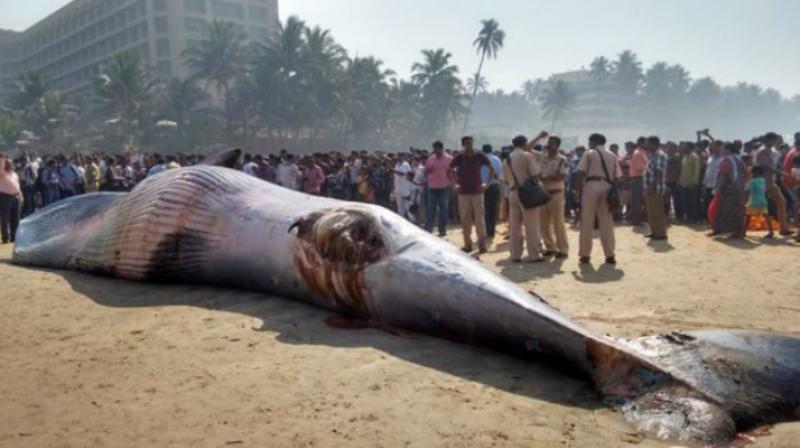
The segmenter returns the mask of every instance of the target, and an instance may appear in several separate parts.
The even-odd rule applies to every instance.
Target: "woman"
[[[12,161],[0,153],[0,236],[2,239],[2,244],[14,243],[16,231],[19,221],[19,201],[21,194],[19,179],[13,168]]]
[[[713,225],[712,236],[728,234],[733,238],[739,239],[745,237],[745,204],[744,189],[745,167],[743,162],[738,156],[738,148],[732,143],[725,143],[723,150],[723,156],[720,162],[716,188],[716,192],[718,203],[716,215]]]

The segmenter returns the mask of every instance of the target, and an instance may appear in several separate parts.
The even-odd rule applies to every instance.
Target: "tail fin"
[[[620,405],[623,415],[640,429],[662,438],[711,445],[727,442],[740,432],[771,423],[800,420],[800,338],[767,333],[720,330],[711,330],[642,338],[624,343],[626,353],[602,358],[627,367],[616,370],[622,376],[611,382],[607,373],[615,370],[595,364],[607,374],[599,376],[605,381],[598,384],[601,389],[609,384],[641,385],[634,395],[630,387],[622,389],[629,394],[624,396],[606,388],[603,392],[615,403]],[[636,358],[647,360],[634,367]],[[641,381],[647,377],[652,381]]]
[[[14,263],[45,267],[66,267],[85,236],[90,236],[92,226],[98,225],[103,213],[128,194],[126,193],[93,193],[69,198],[51,205],[23,220],[18,228],[12,260]]]

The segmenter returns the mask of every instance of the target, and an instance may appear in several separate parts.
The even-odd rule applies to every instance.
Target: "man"
[[[494,241],[500,201],[502,194],[502,186],[499,177],[503,169],[503,162],[493,152],[493,147],[487,144],[482,147],[483,153],[489,160],[494,171],[494,176],[490,178],[490,171],[488,167],[481,168],[481,180],[487,187],[484,193],[484,201],[485,217],[488,241]]]
[[[704,194],[703,201],[704,205],[703,207],[704,217],[707,217],[710,205],[714,196],[719,174],[719,167],[722,160],[722,151],[723,141],[715,140],[709,144],[709,154],[703,179]],[[698,140],[700,143],[700,134],[698,134]]]
[[[22,192],[23,204],[22,217],[24,218],[34,213],[36,208],[36,191],[37,175],[36,171],[32,165],[29,157],[25,156],[20,159],[19,176],[19,181]]]
[[[693,223],[699,221],[700,185],[700,159],[695,150],[694,144],[690,142],[684,142],[681,148],[682,156],[681,161],[680,174],[678,180],[678,194],[676,204],[676,218],[680,221]]]
[[[551,200],[541,208],[541,227],[545,248],[544,257],[554,256],[558,259],[565,259],[568,255],[568,243],[565,224],[565,182],[569,164],[566,158],[560,153],[561,138],[552,135],[548,140],[545,154],[541,161],[541,178],[544,186],[550,194]]]
[[[449,172],[452,156],[444,152],[444,146],[442,142],[437,141],[432,144],[433,152],[426,161],[425,170],[427,178],[426,219],[425,229],[429,232],[433,232],[433,224],[438,212],[438,233],[440,237],[445,237],[449,213],[449,191],[450,185]]]
[[[780,226],[780,231],[781,235],[790,235],[785,199],[782,194],[780,188],[775,181],[775,176],[781,174],[777,168],[779,159],[776,162],[775,151],[775,146],[778,144],[779,136],[772,132],[765,134],[764,145],[756,152],[755,161],[755,166],[762,166],[765,172],[764,176],[766,184],[766,194],[769,200],[773,202]]]
[[[645,173],[644,180],[646,191],[645,202],[647,217],[647,221],[650,228],[650,234],[645,237],[655,240],[667,240],[667,226],[666,215],[664,207],[664,196],[667,190],[666,179],[666,174],[668,161],[666,153],[661,148],[661,143],[659,137],[652,136],[647,139],[646,147],[649,154],[649,160]]]
[[[490,178],[495,176],[494,170],[488,158],[482,153],[475,152],[473,137],[466,136],[461,139],[462,152],[455,157],[450,164],[449,176],[458,197],[458,205],[463,234],[464,245],[461,250],[468,253],[473,251],[471,232],[474,224],[476,232],[480,254],[487,253],[485,214],[483,196],[486,187],[481,178],[481,168],[485,166],[489,168]]]
[[[75,189],[76,185],[79,181],[79,175],[76,168],[67,157],[61,155],[61,163],[58,172],[60,183],[59,187],[60,191],[60,198],[63,199],[71,197],[75,195]]]
[[[256,171],[257,173],[258,166],[253,159],[252,155],[248,153],[244,158],[244,163],[242,169],[244,173],[254,177],[257,177]]]
[[[302,173],[294,162],[294,156],[291,154],[286,154],[281,163],[278,167],[276,177],[279,185],[291,190],[297,190],[299,181],[302,177]]]
[[[570,158],[570,163],[568,175],[568,194],[566,204],[565,216],[574,218],[573,224],[576,226],[580,219],[580,195],[581,187],[577,186],[577,176],[579,163],[586,151],[585,146],[577,146],[574,150]]]
[[[619,185],[620,191],[620,200],[624,209],[624,213],[623,217],[630,222],[631,206],[631,187],[630,164],[636,145],[632,142],[625,142],[625,155],[618,157],[620,164],[622,175]]]
[[[313,157],[307,157],[305,164],[305,172],[303,173],[304,189],[305,193],[311,195],[320,196],[322,191],[322,187],[325,181],[324,172],[317,162]]]
[[[160,155],[156,154],[156,161],[155,165],[150,168],[147,175],[148,177],[153,176],[157,174],[166,170],[167,168],[166,164],[166,160]]]
[[[93,193],[99,191],[100,184],[101,178],[101,172],[96,157],[90,156],[87,163],[85,172],[86,178],[86,191],[89,193]]]
[[[637,141],[636,147],[631,158],[629,171],[631,179],[631,205],[630,218],[632,226],[639,226],[643,224],[644,185],[643,176],[648,163],[647,151],[645,148],[646,142],[646,138],[640,137]]]
[[[668,158],[666,176],[667,189],[665,192],[665,213],[668,218],[673,207],[674,207],[677,216],[679,207],[678,200],[678,180],[680,176],[681,162],[681,155],[678,146],[675,142],[668,141],[665,146]]]
[[[600,238],[607,264],[613,265],[617,263],[615,255],[615,246],[614,223],[608,200],[608,195],[613,183],[621,177],[621,169],[617,157],[605,148],[606,138],[600,134],[592,134],[589,138],[589,149],[580,160],[576,177],[576,189],[581,188],[581,199],[580,245],[579,254],[581,264],[590,264],[594,235],[595,221],[598,225]]]
[[[525,232],[525,244],[527,248],[530,262],[536,263],[546,261],[541,255],[540,214],[541,207],[526,209],[522,204],[519,197],[519,186],[524,185],[530,177],[537,178],[541,176],[541,168],[538,155],[533,153],[531,149],[537,142],[548,135],[543,130],[532,142],[528,143],[527,138],[521,135],[514,138],[512,142],[513,149],[504,168],[504,179],[509,188],[509,221],[511,245],[510,249],[512,262],[517,263],[522,262],[523,248],[523,238],[522,233],[523,227]]]
[[[254,158],[254,162],[256,163],[257,167],[255,173],[256,177],[262,180],[269,182],[275,182],[276,173],[274,169],[271,164],[260,155],[256,155]]]
[[[406,159],[406,154],[400,154],[393,170],[394,174],[394,186],[395,200],[398,214],[408,219],[410,207],[412,203],[411,192],[411,186],[408,178],[408,174],[413,172],[411,165]]]

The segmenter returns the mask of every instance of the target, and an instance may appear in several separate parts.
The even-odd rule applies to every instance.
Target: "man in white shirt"
[[[277,176],[276,176],[278,184],[286,188],[293,190],[298,190],[299,180],[302,178],[302,174],[297,166],[294,162],[294,156],[290,154],[287,154],[277,168]]]
[[[397,163],[394,168],[394,187],[396,204],[398,214],[409,220],[409,209],[411,205],[411,198],[412,186],[407,174],[412,173],[412,169],[404,154],[401,154]]]
[[[245,174],[252,176],[257,177],[258,164],[254,162],[250,154],[246,154],[244,159],[245,161],[242,170]]]

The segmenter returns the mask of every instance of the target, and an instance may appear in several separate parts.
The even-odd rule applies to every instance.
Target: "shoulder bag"
[[[529,176],[521,186],[518,181],[509,156],[508,165],[509,169],[511,172],[519,197],[521,203],[525,209],[531,209],[542,206],[548,203],[551,198],[549,193],[533,176]]]

